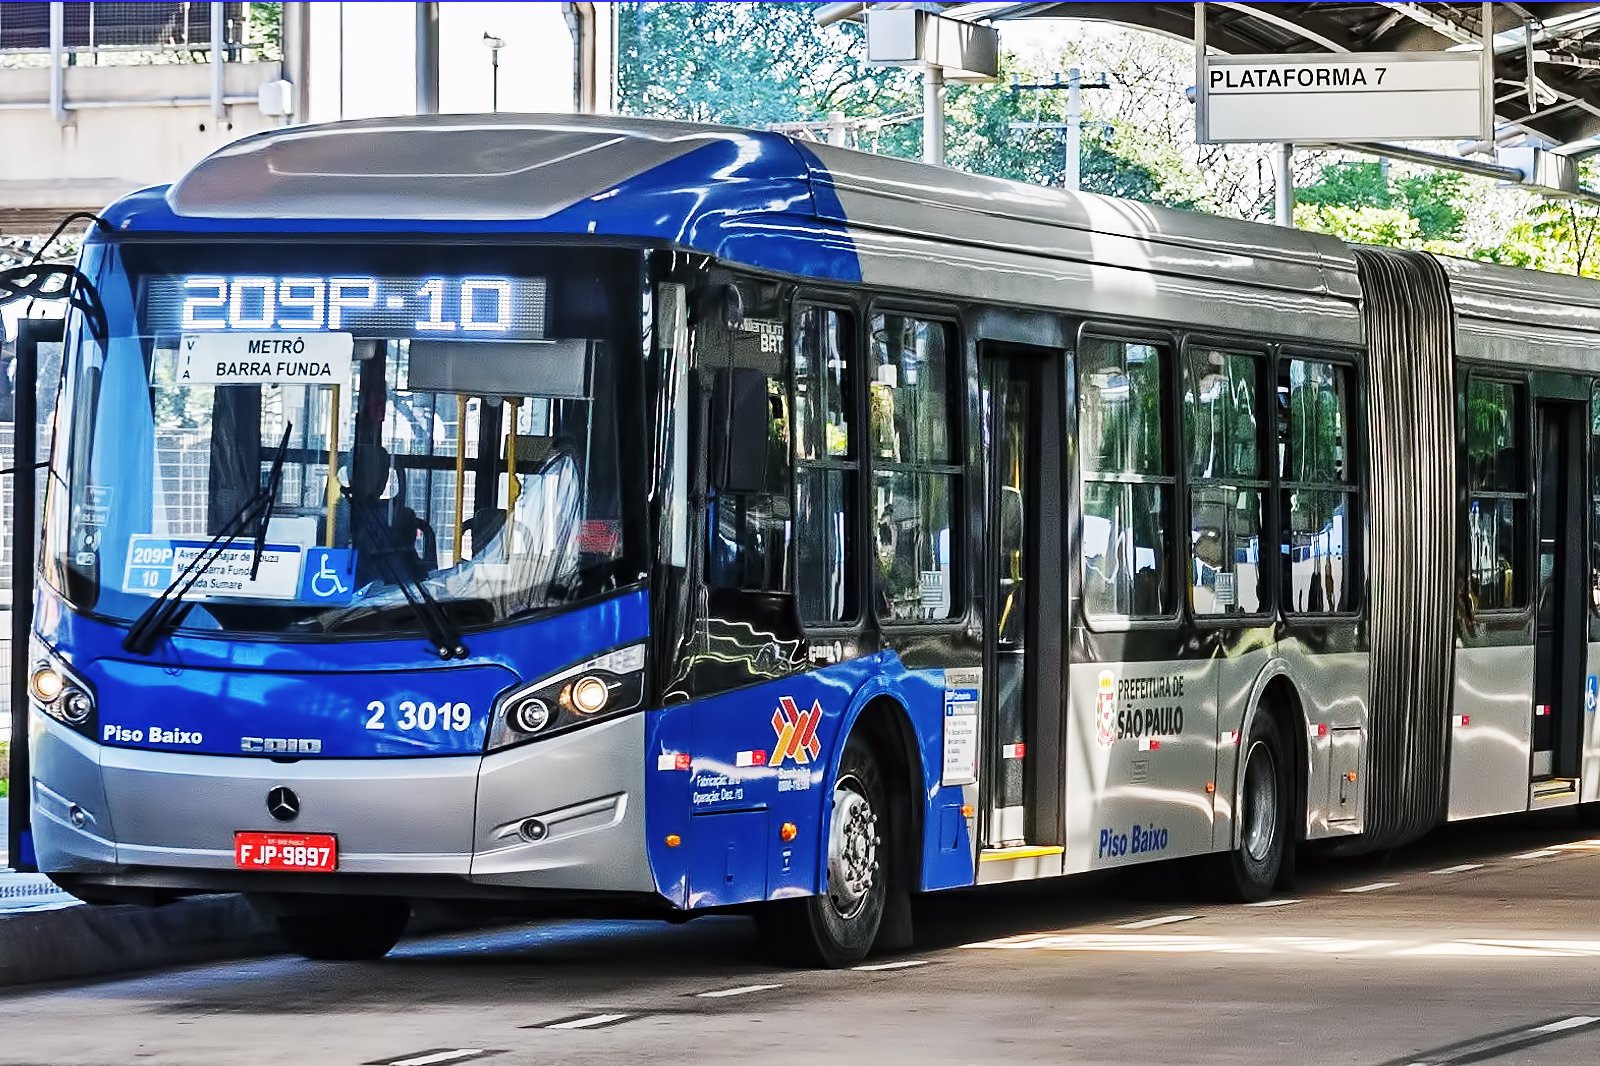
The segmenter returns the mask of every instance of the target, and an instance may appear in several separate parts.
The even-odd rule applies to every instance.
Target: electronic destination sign
[[[547,284],[544,279],[506,276],[407,276],[356,274],[327,275],[296,273],[279,275],[256,274],[156,275],[147,278],[144,328],[155,333],[314,331],[344,332],[359,338],[431,338],[461,340],[543,340]]]

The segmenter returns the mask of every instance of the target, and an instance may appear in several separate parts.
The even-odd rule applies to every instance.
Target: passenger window
[[[804,306],[797,315],[794,354],[794,413],[796,501],[797,595],[801,619],[809,625],[851,621],[857,617],[855,574],[855,497],[860,463],[852,442],[854,319],[846,310]]]
[[[1518,609],[1526,605],[1528,584],[1525,569],[1529,500],[1526,433],[1522,389],[1515,384],[1474,377],[1469,379],[1466,402],[1466,437],[1468,468],[1468,536],[1467,591],[1474,610]]]
[[[1590,549],[1591,570],[1589,576],[1589,593],[1591,612],[1600,617],[1600,391],[1595,391],[1591,398],[1591,440],[1589,468],[1591,500]]]
[[[1291,613],[1343,613],[1355,610],[1357,532],[1361,527],[1356,518],[1358,485],[1353,467],[1354,450],[1351,435],[1352,374],[1349,367],[1308,359],[1284,359],[1280,364],[1277,392],[1280,431],[1278,440],[1285,578],[1285,611]]]
[[[1079,353],[1079,433],[1083,458],[1084,502],[1082,551],[1085,562],[1084,601],[1089,615],[1133,618],[1166,616],[1175,608],[1169,557],[1173,517],[1174,467],[1165,439],[1164,396],[1165,365],[1170,355],[1166,346],[1096,337],[1084,340]]]
[[[880,314],[872,317],[869,386],[870,435],[873,466],[874,605],[880,617],[891,622],[932,621],[954,617],[961,608],[954,550],[961,537],[951,529],[958,514],[961,470],[951,370],[960,368],[949,324],[893,314]]]
[[[1262,560],[1263,506],[1268,486],[1262,456],[1258,411],[1262,361],[1261,356],[1204,348],[1189,349],[1184,366],[1184,434],[1190,508],[1192,564],[1190,586],[1191,609],[1198,615],[1257,614],[1267,607],[1267,589]]]
[[[760,370],[766,378],[767,441],[748,441],[749,447],[764,444],[768,463],[760,492],[721,492],[711,503],[707,581],[712,587],[772,592],[789,591],[793,588],[790,549],[792,529],[789,379],[786,332],[776,286],[739,283],[745,314],[739,323],[729,328],[710,317],[699,326],[697,363],[708,368],[724,366]],[[736,448],[748,442],[737,441],[730,444]]]

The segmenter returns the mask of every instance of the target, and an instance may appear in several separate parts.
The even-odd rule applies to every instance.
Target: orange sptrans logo
[[[783,696],[780,700],[780,707],[774,711],[771,721],[778,739],[770,761],[772,767],[781,767],[787,758],[797,765],[805,765],[819,756],[821,747],[816,732],[823,712],[819,701],[815,701],[809,710],[802,711],[791,697]]]

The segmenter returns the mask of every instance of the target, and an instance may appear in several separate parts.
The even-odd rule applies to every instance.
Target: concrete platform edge
[[[190,897],[159,908],[131,906],[72,906],[59,909],[18,913],[0,917],[0,988],[70,979],[91,978],[160,967],[281,952],[283,947],[274,927],[238,895]]]

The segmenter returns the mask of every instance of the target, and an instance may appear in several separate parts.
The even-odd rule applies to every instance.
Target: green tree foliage
[[[1568,200],[1548,200],[1531,207],[1525,217],[1511,227],[1500,244],[1482,251],[1482,257],[1510,265],[1600,278],[1600,206]]]
[[[1350,218],[1337,221],[1317,215],[1310,217],[1335,226],[1352,224],[1372,230],[1374,236],[1388,235],[1418,242],[1455,240],[1460,234],[1465,214],[1459,204],[1466,180],[1458,172],[1434,171],[1392,177],[1390,168],[1376,161],[1341,162],[1325,168],[1316,181],[1297,191],[1297,203],[1320,208],[1335,208],[1358,211],[1375,209],[1385,213],[1365,220]],[[1388,219],[1391,211],[1411,219],[1415,226],[1395,225]],[[1403,243],[1398,240],[1368,240],[1363,243]],[[1337,233],[1337,229],[1314,225],[1309,227]]]
[[[1420,226],[1416,219],[1400,208],[1372,206],[1344,206],[1334,203],[1302,203],[1295,205],[1294,220],[1296,227],[1305,230],[1330,234],[1352,244],[1378,245],[1411,248],[1422,247]]]
[[[863,26],[851,23],[817,28],[814,3],[632,3],[619,3],[619,102],[624,113],[762,128],[774,123],[822,120],[837,112],[852,120],[885,120],[857,123],[859,147],[891,155],[918,159],[922,151],[920,75],[911,70],[867,65]],[[1065,91],[1017,91],[1004,81],[997,84],[947,87],[947,163],[953,167],[1040,185],[1061,186],[1065,168],[1063,136],[1056,129],[1012,130],[1012,122],[1064,122]],[[1110,137],[1091,124],[1084,134],[1080,164],[1081,184],[1085,190],[1145,201],[1193,207],[1194,199],[1183,190],[1172,190],[1152,166],[1136,158],[1119,127]],[[1042,80],[1045,72],[1020,69],[1009,56],[1005,77],[1014,72],[1027,82]]]
[[[897,68],[868,66],[863,25],[846,22],[823,28],[816,26],[813,3],[712,3],[626,2],[617,4],[619,101],[625,113],[762,128],[771,123],[820,119],[837,110],[856,117],[880,115],[900,105],[918,90],[914,74]]]

